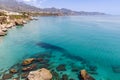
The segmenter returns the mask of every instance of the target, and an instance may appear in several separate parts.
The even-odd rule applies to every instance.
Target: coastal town
[[[21,13],[8,11],[4,10],[0,10],[0,36],[3,36],[7,35],[7,31],[11,28],[17,26],[22,26],[28,22],[28,21],[32,19],[27,13]]]

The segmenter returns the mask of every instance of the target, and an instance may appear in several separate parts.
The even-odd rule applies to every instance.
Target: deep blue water
[[[36,53],[44,51],[49,48],[54,48],[55,51],[55,49],[59,52],[54,52],[55,57],[56,56],[54,60],[56,59],[56,63],[54,63],[55,66],[60,63],[68,64],[68,60],[70,64],[71,63],[75,63],[73,64],[79,66],[81,65],[81,62],[78,60],[82,58],[87,62],[83,65],[88,65],[88,64],[92,65],[97,66],[97,75],[93,75],[96,79],[97,80],[120,80],[120,17],[118,16],[70,16],[68,17],[39,17],[39,21],[32,21],[27,24],[26,23],[24,27],[14,28],[10,29],[7,36],[3,37],[0,37],[0,69],[4,69],[5,70],[7,69],[14,64]],[[72,74],[69,70],[70,67],[68,65],[68,70],[65,72],[69,75],[75,78],[76,74]],[[43,44],[42,48],[36,44],[39,44],[37,43],[46,43],[50,45],[50,46],[45,47],[45,44]],[[117,69],[116,73],[113,69],[113,67]],[[61,62],[60,60],[59,62],[58,58],[62,58]],[[64,57],[66,54],[69,58]],[[53,46],[51,47],[51,45],[55,45]],[[63,54],[65,55],[61,55],[61,53]]]

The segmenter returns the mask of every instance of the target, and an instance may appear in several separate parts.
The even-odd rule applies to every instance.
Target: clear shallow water
[[[112,71],[112,66],[118,66],[120,70],[120,67],[120,40],[120,17],[118,16],[83,16],[77,17],[73,16],[71,17],[40,17],[38,21],[33,21],[25,25],[24,27],[20,28],[14,28],[10,30],[7,36],[3,37],[0,38],[0,68],[5,70],[6,69],[25,58],[36,53],[44,51],[45,49],[38,47],[40,46],[35,45],[40,42],[43,42],[58,46],[63,48],[68,51],[70,52],[68,53],[74,56],[83,57],[86,61],[90,61],[91,64],[97,66],[97,71],[98,75],[92,75],[98,80],[120,80],[120,73],[116,73]],[[56,63],[53,64],[57,65],[58,63],[62,63],[66,62],[66,65],[68,59],[63,56],[59,53],[54,52],[54,55],[57,55],[55,59],[51,59],[51,61],[56,59]],[[72,60],[75,64],[79,66],[80,62],[73,59]],[[62,62],[58,60],[57,61],[57,57],[63,57]],[[70,74],[69,70],[65,72],[70,75]]]

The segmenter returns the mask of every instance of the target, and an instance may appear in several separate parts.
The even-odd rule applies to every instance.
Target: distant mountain
[[[22,2],[18,2],[15,0],[0,0],[0,9],[4,9],[10,11],[14,11],[18,12],[25,11],[40,11],[40,9],[33,6],[28,5]]]
[[[46,12],[54,13],[52,12],[57,13],[59,13],[65,15],[107,15],[104,13],[96,12],[92,12],[78,11],[73,11],[69,9],[64,8],[60,9],[54,8],[55,7],[51,8],[47,8],[41,9],[41,11]]]
[[[10,11],[21,12],[25,11],[26,12],[36,12],[51,13],[58,13],[62,15],[105,15],[105,13],[93,12],[86,12],[82,11],[78,12],[79,11],[73,11],[68,9],[62,8],[63,9],[51,8],[45,8],[43,9],[39,8],[26,4],[22,2],[18,2],[15,0],[0,0],[0,9],[2,9]]]

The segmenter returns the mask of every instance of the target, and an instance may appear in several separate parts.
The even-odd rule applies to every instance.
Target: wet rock
[[[62,80],[68,80],[68,75],[64,74],[63,76],[62,74]]]
[[[12,78],[14,76],[11,74],[4,74],[2,78],[4,80],[6,80]]]
[[[25,24],[23,22],[18,20],[19,21],[15,21],[15,25],[19,26],[23,26]]]
[[[10,73],[17,73],[17,70],[15,69],[10,69]]]
[[[7,28],[3,28],[1,29],[3,32],[7,32],[9,30]]]
[[[86,70],[81,70],[80,73],[80,78],[79,76],[80,80],[95,80],[93,77],[88,74]]]
[[[28,58],[30,59],[25,59],[22,63],[22,65],[25,65],[23,66],[31,64],[35,59],[33,58]]]
[[[5,36],[7,33],[0,30],[0,36]]]
[[[51,80],[52,79],[52,75],[49,70],[48,70],[44,68],[40,69],[36,71],[31,71],[28,76],[28,80]]]
[[[66,67],[65,69],[66,66],[63,64],[59,65],[56,69],[58,71],[66,71]]]
[[[33,64],[27,67],[24,67],[23,66],[22,71],[29,71],[34,69],[38,66],[35,64]]]
[[[21,78],[27,78],[27,77],[29,73],[22,73],[21,76]]]

